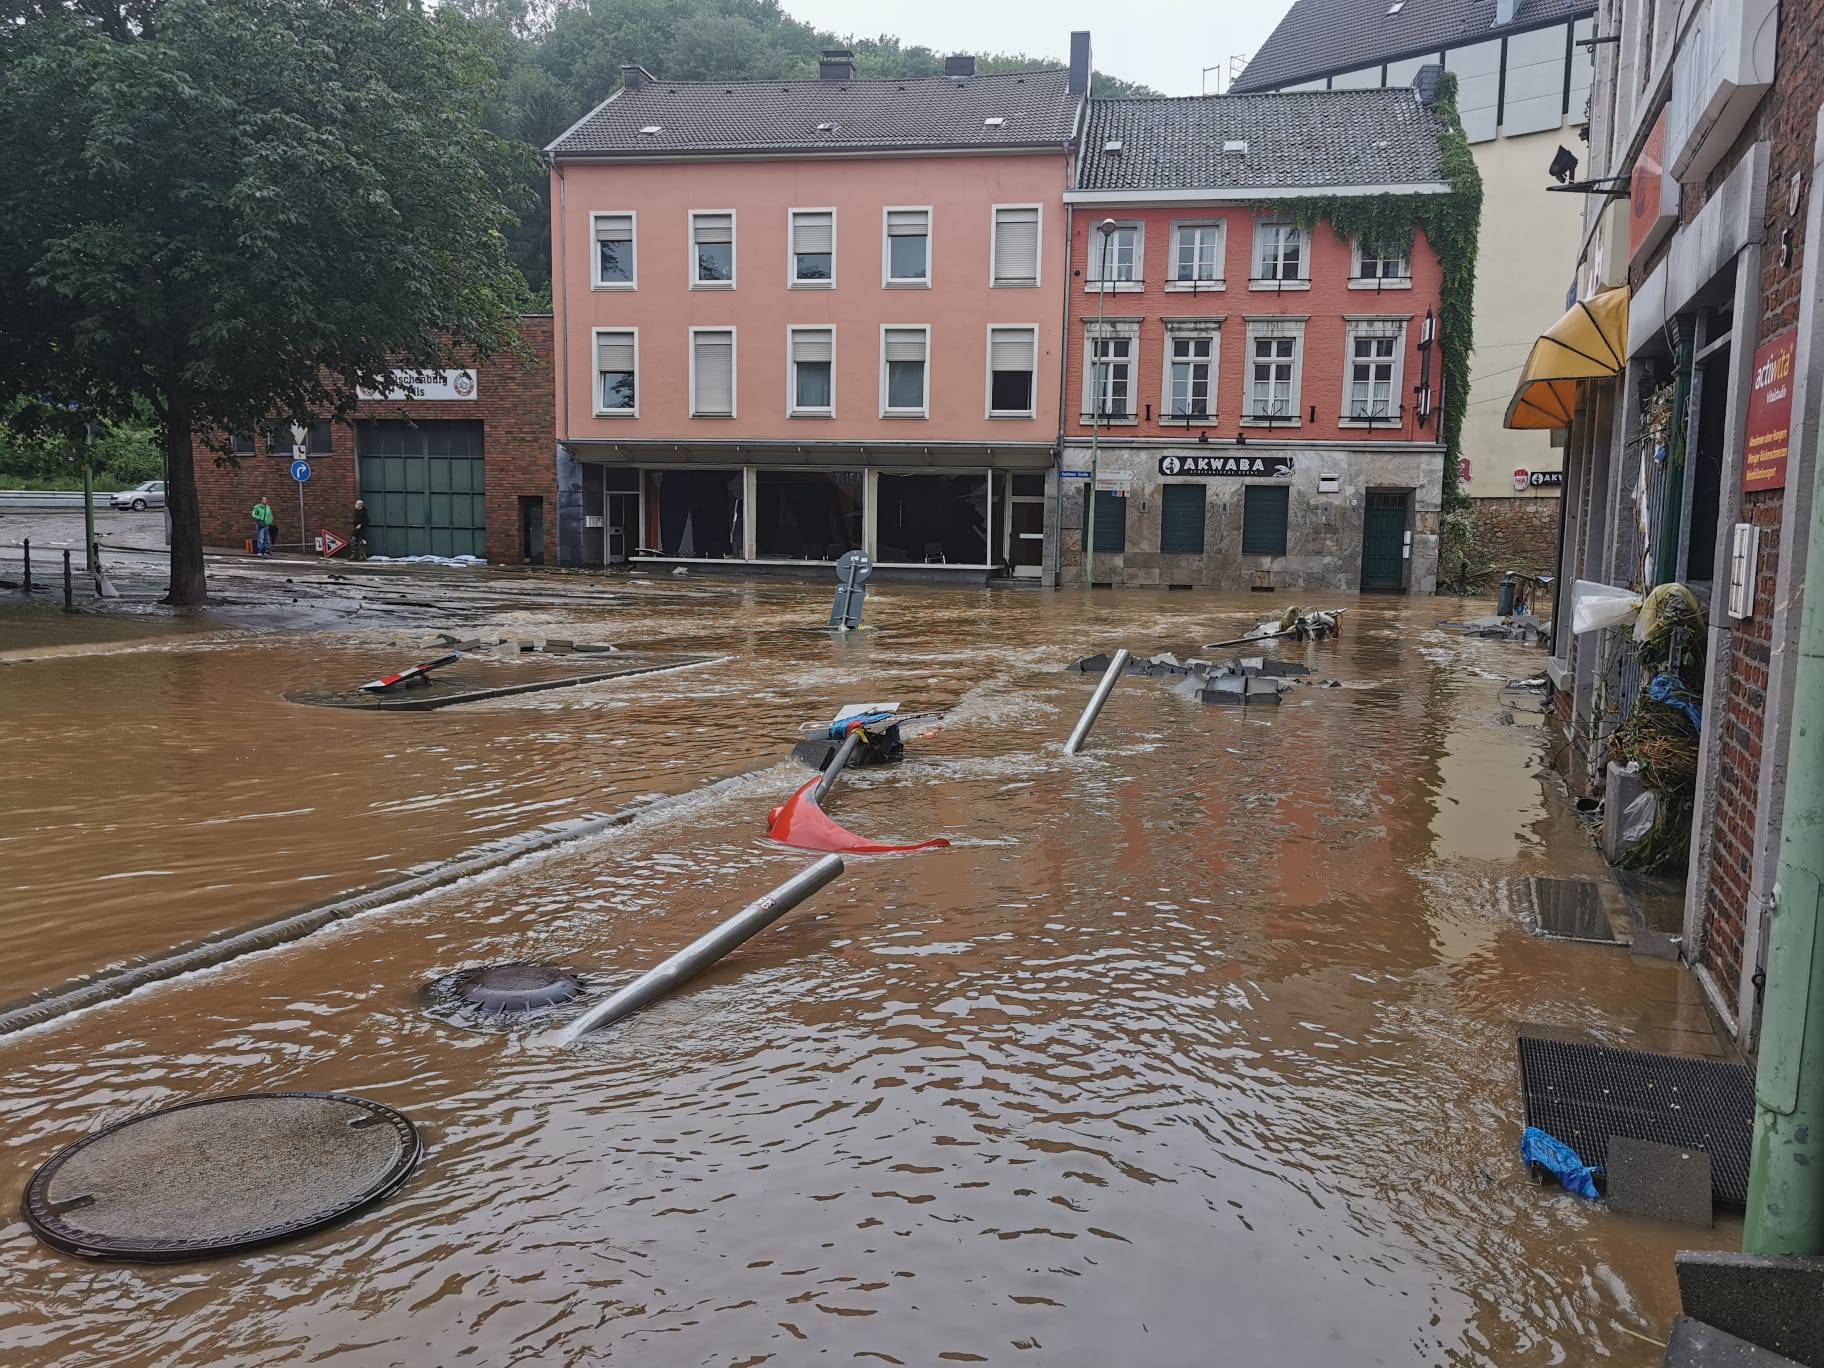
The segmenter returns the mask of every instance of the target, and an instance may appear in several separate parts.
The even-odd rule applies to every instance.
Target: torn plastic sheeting
[[[1553,1175],[1567,1191],[1591,1200],[1599,1198],[1594,1176],[1598,1169],[1585,1165],[1573,1149],[1541,1129],[1529,1126],[1523,1132],[1521,1143],[1522,1158],[1528,1165],[1537,1165]]]
[[[894,844],[873,842],[845,829],[828,817],[811,794],[822,779],[820,775],[800,787],[786,802],[769,813],[768,833],[771,840],[803,849],[852,854],[905,853],[950,846],[947,839],[939,838],[911,844]]]
[[[1642,599],[1631,590],[1578,579],[1572,588],[1573,634],[1580,635],[1603,628],[1615,628],[1631,622],[1642,606]]]

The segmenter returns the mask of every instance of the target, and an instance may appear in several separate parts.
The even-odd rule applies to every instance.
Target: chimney
[[[973,77],[976,73],[976,58],[969,54],[954,54],[945,58],[944,73],[946,77]]]
[[[855,69],[852,51],[845,49],[831,49],[822,51],[819,68],[819,80],[840,82],[854,80]]]
[[[1495,11],[1495,26],[1502,26],[1513,22],[1516,6],[1515,0],[1496,0]]]
[[[1092,68],[1090,36],[1089,31],[1073,31],[1070,38],[1070,58],[1067,91],[1070,96],[1078,98],[1088,98]]]
[[[655,79],[649,71],[639,64],[622,64],[620,68],[623,87],[628,90],[636,91],[654,83]]]

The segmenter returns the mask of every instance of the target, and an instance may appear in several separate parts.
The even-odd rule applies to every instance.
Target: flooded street
[[[1278,647],[1342,688],[1297,685],[1276,709],[1206,708],[1156,678],[1124,678],[1080,757],[1061,748],[1095,681],[1064,668],[1094,650],[1191,653],[1285,606],[1258,595],[870,589],[865,631],[845,641],[799,630],[828,616],[828,588],[662,579],[502,603],[493,627],[714,658],[693,667],[416,715],[303,706],[284,693],[354,683],[425,653],[400,630],[141,632],[114,642],[0,634],[0,1001],[338,895],[544,824],[645,805],[634,822],[272,950],[1,1040],[0,1356],[7,1364],[862,1363],[1204,1364],[1657,1363],[1677,1301],[1674,1249],[1735,1246],[1740,1234],[1629,1219],[1529,1183],[1520,1163],[1515,1023],[1547,1022],[1648,1049],[1714,1050],[1698,989],[1676,966],[1530,935],[1512,892],[1527,874],[1604,877],[1555,777],[1537,699],[1501,685],[1540,668],[1539,652],[1440,632],[1437,620],[1485,611],[1452,599],[1347,599],[1342,639]],[[352,1091],[405,1111],[427,1139],[425,1163],[397,1194],[337,1228],[235,1258],[170,1267],[90,1265],[39,1245],[17,1212],[29,1172],[58,1148],[103,1125],[187,1098],[263,1089]],[[845,775],[830,814],[872,839],[950,838],[948,850],[850,860],[845,876],[691,985],[571,1050],[558,1047],[549,1021],[486,1029],[426,1008],[423,985],[467,965],[539,959],[580,971],[596,1000],[810,861],[765,839],[765,815],[809,775],[785,760],[800,725],[849,702],[894,699],[933,719],[908,727],[904,764]]]

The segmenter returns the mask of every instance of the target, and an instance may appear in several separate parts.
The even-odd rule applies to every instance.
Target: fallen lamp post
[[[614,1023],[644,1007],[700,973],[827,885],[844,871],[844,860],[832,853],[805,868],[580,1017],[567,1030],[561,1043],[569,1045],[596,1028]]]
[[[1125,648],[1119,648],[1114,654],[1109,665],[1066,743],[1065,754],[1075,754],[1079,752],[1129,659],[1129,651]]]

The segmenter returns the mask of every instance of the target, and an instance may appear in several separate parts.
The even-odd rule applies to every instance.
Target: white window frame
[[[1395,277],[1362,275],[1362,265],[1364,258],[1363,243],[1359,238],[1351,241],[1351,269],[1348,287],[1352,290],[1410,290],[1412,286],[1412,248],[1410,243],[1401,257],[1393,258],[1405,266],[1405,275]],[[1376,257],[1376,261],[1386,261],[1390,258]]]
[[[1160,426],[1169,428],[1209,426],[1214,425],[1218,416],[1218,390],[1220,375],[1221,319],[1176,320],[1168,319],[1165,324],[1162,355],[1161,392],[1158,413]],[[1172,391],[1173,343],[1181,338],[1207,339],[1210,343],[1208,390],[1208,411],[1201,417],[1182,417],[1172,412]]]
[[[1167,273],[1164,289],[1169,292],[1199,293],[1226,290],[1226,278],[1227,225],[1224,218],[1201,218],[1175,221],[1171,224]],[[1214,229],[1216,236],[1216,276],[1208,280],[1182,280],[1177,275],[1181,232]]]
[[[592,406],[595,418],[638,418],[640,401],[643,388],[640,375],[640,340],[638,327],[596,327],[591,329],[590,344],[590,355],[592,386]],[[625,409],[602,407],[601,371],[598,364],[599,339],[602,334],[623,334],[632,336],[634,349],[633,370],[635,386],[633,407]]]
[[[730,325],[691,326],[688,330],[689,355],[688,360],[688,400],[690,418],[715,420],[733,419],[738,416],[738,342],[737,327]],[[698,334],[727,334],[729,339],[731,368],[730,383],[730,408],[728,413],[706,413],[699,410],[697,392],[697,367],[696,342]],[[638,395],[638,382],[636,373],[636,403]]]
[[[1090,222],[1086,254],[1084,293],[1105,293],[1140,292],[1145,289],[1145,222],[1141,220],[1116,220],[1116,230],[1132,230],[1135,236],[1133,272],[1133,279],[1104,282],[1099,274],[1091,275],[1101,269],[1097,254],[1098,242],[1104,237],[1099,226],[1101,219]]]
[[[1040,287],[1043,276],[1043,257],[1045,244],[1044,203],[998,203],[991,206],[988,270],[990,288],[1022,289]],[[1002,281],[995,276],[1000,213],[1004,210],[1036,210],[1036,243],[1034,276],[1031,281]]]
[[[882,323],[879,329],[879,411],[882,419],[928,419],[930,415],[930,400],[932,385],[931,325],[915,323]],[[922,406],[917,410],[888,408],[888,364],[885,352],[885,338],[890,331],[918,331],[924,335],[924,358]]]
[[[1389,429],[1399,427],[1404,418],[1403,377],[1409,319],[1405,316],[1345,316],[1345,346],[1339,404],[1339,425],[1348,428],[1370,428]],[[1353,391],[1355,382],[1356,342],[1362,336],[1386,336],[1389,329],[1398,329],[1393,334],[1394,345],[1389,386],[1389,415],[1372,420],[1353,416]]]
[[[734,208],[689,210],[687,224],[687,285],[691,290],[734,290],[738,279],[738,217]],[[698,259],[696,251],[695,226],[698,218],[727,216],[730,224],[730,278],[726,281],[701,281],[697,275]]]
[[[889,205],[883,207],[881,221],[881,265],[882,287],[888,289],[932,289],[934,270],[934,207],[930,205]],[[888,228],[889,218],[892,213],[923,213],[926,221],[926,251],[925,274],[923,278],[898,278],[891,275],[891,243]]]
[[[637,210],[605,210],[592,212],[589,216],[589,237],[591,260],[591,286],[592,290],[617,291],[637,290],[640,253],[638,242]],[[599,241],[596,237],[596,227],[598,219],[628,217],[632,235],[629,240],[632,248],[632,268],[628,282],[605,281],[601,278]]]
[[[1138,389],[1140,350],[1139,340],[1140,324],[1138,320],[1101,320],[1089,319],[1084,321],[1083,368],[1078,409],[1080,425],[1088,426],[1138,425]],[[1126,338],[1129,343],[1127,362],[1129,373],[1127,388],[1128,413],[1119,416],[1104,413],[1097,419],[1092,402],[1096,394],[1095,341],[1099,338]]]
[[[788,288],[800,290],[823,290],[836,288],[838,260],[837,252],[839,219],[837,207],[813,207],[789,207],[786,240],[787,267],[786,276]],[[829,214],[831,221],[831,257],[830,276],[828,280],[800,280],[796,275],[797,267],[795,245],[795,220],[800,214]],[[693,269],[694,273],[694,245],[693,241]]]
[[[1271,218],[1256,220],[1251,255],[1249,288],[1254,290],[1273,291],[1308,290],[1310,286],[1314,235],[1311,231],[1296,223]],[[1299,272],[1296,277],[1285,279],[1264,275],[1263,230],[1275,230],[1294,230],[1301,235],[1302,242],[1299,257]],[[1276,255],[1276,260],[1283,260],[1283,247]]]
[[[1242,426],[1278,429],[1297,428],[1303,424],[1302,377],[1305,354],[1305,318],[1270,317],[1247,320],[1243,375],[1243,404],[1240,422]],[[1258,338],[1288,336],[1294,338],[1287,416],[1281,419],[1254,418],[1254,383],[1255,345]]]
[[[984,364],[984,417],[993,420],[1035,418],[1039,383],[1039,327],[1035,324],[1013,323],[992,323],[987,325]],[[1025,331],[1031,336],[1033,360],[1028,408],[1021,410],[998,410],[993,407],[993,380],[992,347],[996,331]]]
[[[833,419],[836,415],[836,364],[838,341],[836,325],[832,324],[787,325],[786,374],[787,389],[786,410],[788,418]],[[800,408],[797,403],[795,335],[801,333],[828,333],[831,344],[830,381],[830,405],[826,408]]]

